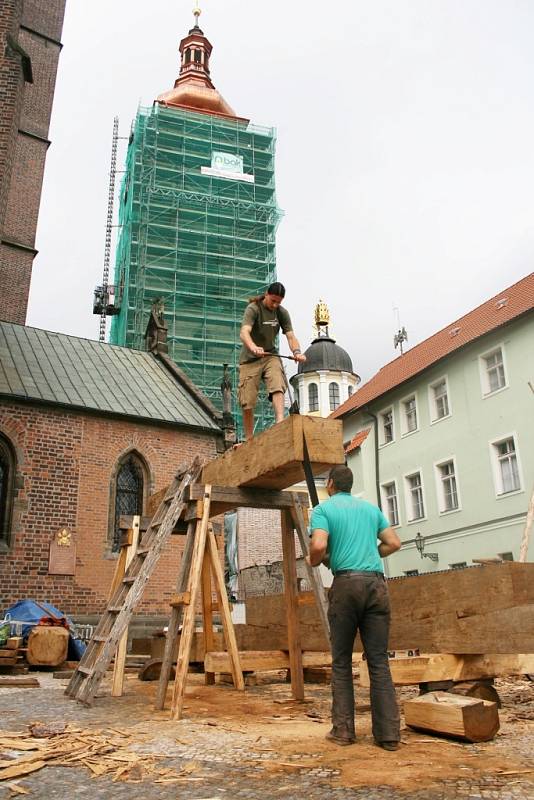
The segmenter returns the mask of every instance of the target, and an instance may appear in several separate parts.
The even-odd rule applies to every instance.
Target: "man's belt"
[[[343,576],[367,576],[384,577],[384,573],[380,571],[370,571],[350,570],[339,570],[334,573],[334,577]]]

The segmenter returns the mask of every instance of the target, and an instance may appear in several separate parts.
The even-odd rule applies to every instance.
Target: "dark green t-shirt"
[[[251,337],[256,346],[263,347],[266,352],[277,353],[277,338],[280,327],[285,335],[292,330],[292,326],[290,316],[287,310],[280,306],[275,310],[270,310],[261,301],[248,304],[244,313],[242,325],[251,325]],[[243,344],[240,356],[240,364],[258,360]]]

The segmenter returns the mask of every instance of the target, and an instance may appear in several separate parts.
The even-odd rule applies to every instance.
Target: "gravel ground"
[[[137,754],[159,755],[158,766],[186,771],[184,779],[172,784],[156,783],[152,775],[139,782],[113,780],[107,776],[94,778],[86,767],[50,766],[15,781],[32,798],[61,798],[80,797],[143,800],[174,798],[182,800],[224,800],[228,798],[306,800],[358,798],[369,800],[442,800],[454,798],[513,800],[534,799],[534,684],[519,679],[499,682],[498,688],[503,700],[500,735],[492,742],[476,745],[443,744],[430,742],[425,752],[412,732],[403,730],[402,760],[392,761],[398,754],[386,754],[374,747],[367,732],[368,718],[362,711],[356,718],[363,734],[353,749],[323,745],[329,706],[329,686],[307,686],[309,705],[293,714],[290,699],[286,708],[274,697],[288,695],[287,685],[279,683],[247,688],[246,703],[238,716],[231,717],[236,693],[226,687],[202,687],[186,697],[188,719],[171,722],[167,712],[154,712],[152,698],[155,685],[148,687],[129,677],[125,696],[119,699],[99,698],[93,707],[86,708],[64,696],[65,681],[54,680],[50,673],[40,672],[41,689],[0,689],[0,727],[5,731],[25,730],[31,721],[54,722],[60,720],[85,729],[100,730],[115,726],[130,731],[129,748]],[[384,765],[379,784],[347,785],[351,759],[361,759],[361,752],[373,757],[375,767]],[[450,776],[437,780],[429,776],[446,750],[457,763]],[[402,768],[414,770],[413,787],[408,779],[400,789],[394,773]],[[209,707],[206,697],[229,699],[223,711]],[[265,716],[264,703],[275,703],[280,720]],[[18,796],[5,782],[0,784],[0,799]],[[304,737],[291,743],[292,721]],[[321,727],[306,719],[306,707],[318,717]],[[366,693],[358,690],[357,701],[365,709]],[[513,774],[494,774],[492,763]],[[415,693],[411,688],[398,693],[405,699]],[[487,764],[487,774],[479,765]]]

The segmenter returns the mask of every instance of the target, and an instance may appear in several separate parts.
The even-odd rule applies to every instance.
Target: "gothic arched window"
[[[120,545],[120,516],[125,515],[142,515],[143,509],[145,478],[143,466],[139,458],[130,452],[119,465],[116,473],[114,498],[114,521],[112,547],[112,552],[118,552]]]
[[[0,547],[9,545],[11,529],[11,516],[13,500],[15,471],[16,464],[13,450],[7,439],[0,435]]]
[[[308,408],[309,412],[318,411],[319,409],[318,388],[316,383],[310,383],[308,387]]]
[[[340,395],[339,386],[336,382],[329,383],[329,403],[331,411],[336,410],[340,403]]]

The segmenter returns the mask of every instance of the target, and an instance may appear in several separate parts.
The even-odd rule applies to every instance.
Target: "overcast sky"
[[[278,203],[285,213],[277,237],[278,276],[287,286],[286,305],[303,346],[310,344],[315,303],[321,298],[330,306],[333,334],[353,358],[354,368],[365,380],[397,354],[393,347],[397,306],[412,346],[534,269],[534,4],[529,0],[349,0],[326,3],[280,0],[203,0],[200,25],[214,46],[210,69],[214,83],[238,114],[278,129],[276,172]],[[150,106],[156,95],[172,87],[179,68],[178,43],[192,24],[192,0],[68,0],[41,207],[28,324],[90,338],[98,338],[98,317],[92,315],[92,289],[101,281],[113,116],[120,116],[120,132],[126,136],[139,103]],[[122,169],[125,143],[121,142],[118,167]]]

